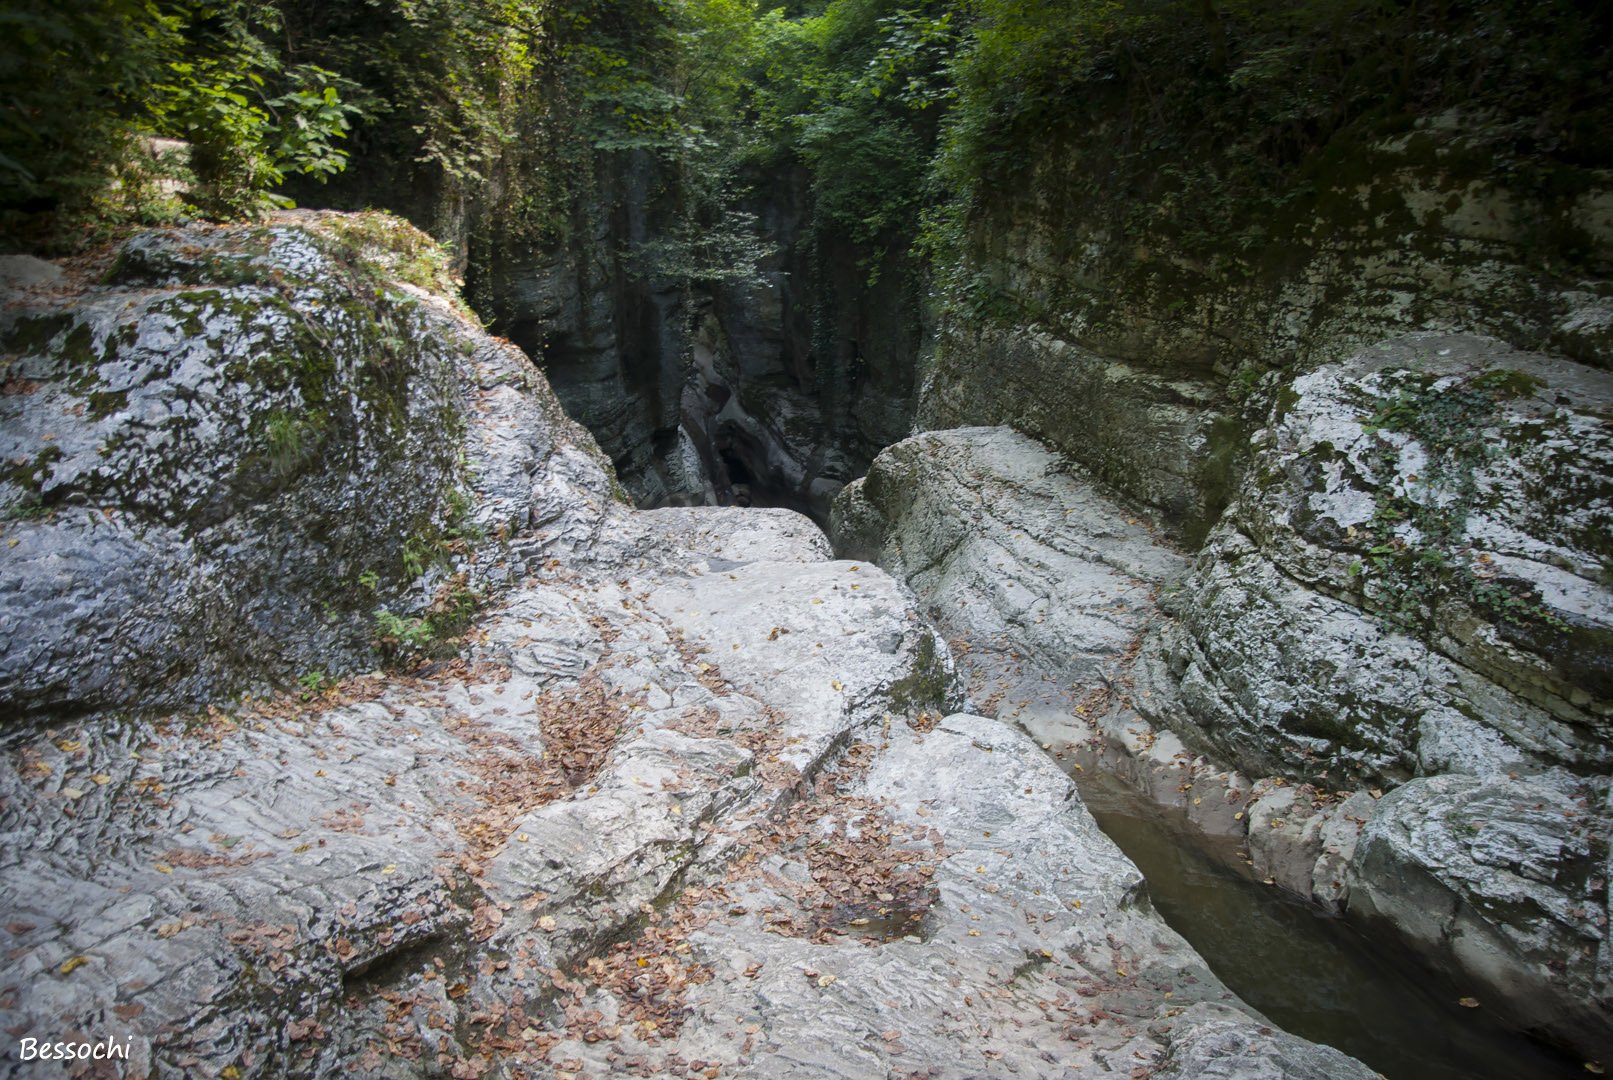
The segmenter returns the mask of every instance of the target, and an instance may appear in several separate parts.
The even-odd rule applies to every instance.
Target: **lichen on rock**
[[[123,242],[99,281],[18,293],[0,316],[7,394],[0,398],[0,510],[6,519],[0,569],[7,646],[0,654],[0,693],[12,716],[103,708],[156,708],[200,701],[312,671],[335,672],[373,663],[374,611],[381,604],[407,615],[424,610],[444,580],[473,563],[474,534],[487,538],[510,521],[472,521],[501,496],[497,485],[515,480],[500,455],[529,463],[553,447],[504,444],[491,453],[493,382],[523,380],[536,387],[529,362],[514,348],[493,346],[442,297],[383,275],[376,261],[327,226],[333,217],[297,214],[267,225],[146,232]],[[381,231],[411,250],[424,240],[403,225]]]

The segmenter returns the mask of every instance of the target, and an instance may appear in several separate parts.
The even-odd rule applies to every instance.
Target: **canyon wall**
[[[574,192],[571,225],[564,238],[534,245],[494,241],[484,252],[471,243],[472,291],[495,330],[508,336],[538,361],[570,414],[590,429],[612,460],[625,488],[639,504],[783,505],[826,518],[829,498],[846,482],[864,471],[875,452],[909,432],[914,404],[914,373],[924,331],[918,267],[903,256],[888,257],[873,274],[851,244],[813,225],[808,175],[796,165],[758,179],[747,204],[770,251],[751,274],[716,282],[680,282],[657,276],[639,257],[647,244],[668,232],[676,216],[677,191],[651,155],[634,153],[599,154],[595,180]]]

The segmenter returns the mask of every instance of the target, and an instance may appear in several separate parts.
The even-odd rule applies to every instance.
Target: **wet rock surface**
[[[1606,860],[1599,850],[1606,821],[1606,779],[1585,783],[1563,773],[1530,778],[1443,776],[1416,779],[1384,796],[1361,833],[1348,869],[1350,910],[1365,917],[1382,917],[1454,972],[1499,990],[1522,1022],[1571,1044],[1580,1042],[1606,1054],[1609,1007],[1606,881]]]
[[[898,581],[864,562],[835,561],[810,521],[789,511],[623,508],[589,439],[558,415],[530,368],[441,307],[471,347],[434,385],[465,421],[442,440],[445,460],[467,455],[487,547],[452,551],[490,594],[455,657],[163,717],[112,712],[41,719],[0,735],[1,1027],[48,1041],[113,1038],[131,1045],[127,1076],[842,1075],[1131,1075],[1164,1064],[1184,1075],[1371,1075],[1341,1054],[1285,1037],[1237,1002],[1150,909],[1139,874],[1095,828],[1066,778],[1026,739],[995,721],[952,714],[960,694],[950,655]],[[163,273],[216,275],[241,238],[224,231],[197,253],[156,239]],[[314,235],[282,224],[245,261],[272,274],[277,250],[320,253]],[[310,485],[356,509],[377,501],[362,473]],[[6,526],[14,553],[59,516]],[[169,644],[186,639],[139,611],[128,624]],[[381,506],[358,524],[378,536],[392,528]],[[40,1076],[10,1051],[0,1072]],[[8,563],[14,582],[37,581],[32,565]],[[145,558],[90,547],[91,559]],[[153,276],[150,291],[191,288]],[[30,408],[11,431],[43,422]],[[440,490],[430,473],[415,502]]]
[[[1410,941],[1524,1023],[1599,1057],[1613,1048],[1605,970],[1607,898],[1598,846],[1613,828],[1605,807],[1608,703],[1602,681],[1613,602],[1603,569],[1613,458],[1604,421],[1613,386],[1604,373],[1470,336],[1425,334],[1396,339],[1293,380],[1259,433],[1244,488],[1168,607],[1177,616],[1146,644],[1137,669],[1137,707],[1151,722],[1255,776],[1274,773],[1325,789],[1401,786],[1381,802],[1346,811],[1327,800],[1303,812],[1250,813],[1251,854],[1288,887],[1366,918],[1383,917]]]

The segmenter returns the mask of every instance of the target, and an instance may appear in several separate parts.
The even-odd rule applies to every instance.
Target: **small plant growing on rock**
[[[1428,456],[1424,466],[1406,479],[1419,485],[1416,495],[1387,483],[1378,488],[1364,556],[1348,568],[1391,624],[1411,630],[1431,630],[1441,597],[1455,597],[1495,619],[1524,629],[1533,626],[1561,630],[1567,627],[1539,602],[1538,596],[1524,595],[1498,577],[1487,555],[1473,551],[1465,533],[1470,514],[1481,506],[1480,470],[1504,452],[1506,444],[1481,437],[1493,423],[1503,401],[1533,394],[1545,384],[1524,372],[1491,369],[1450,380],[1413,372],[1396,373],[1391,396],[1377,397],[1373,414],[1362,421],[1367,436],[1389,431],[1416,439]],[[1374,455],[1374,469],[1387,478],[1400,472],[1400,449],[1380,436]]]
[[[459,573],[438,588],[431,604],[423,616],[399,616],[383,606],[375,610],[376,645],[389,663],[400,664],[420,657],[446,654],[469,627],[482,604],[483,596],[468,586],[466,575]]]
[[[382,607],[375,610],[374,615],[378,646],[389,660],[396,661],[424,651],[436,640],[426,619],[418,617],[402,617]]]
[[[307,701],[320,694],[330,687],[331,683],[324,671],[316,669],[308,672],[298,677],[297,682],[301,689],[301,700]]]

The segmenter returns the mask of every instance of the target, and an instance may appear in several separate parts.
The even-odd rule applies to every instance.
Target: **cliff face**
[[[1572,167],[1497,182],[1454,125],[1439,122],[1320,161],[1313,193],[1260,218],[1230,212],[1209,234],[1182,229],[1152,203],[1096,193],[1088,154],[1104,134],[1041,155],[1023,179],[982,196],[971,219],[962,298],[944,318],[920,397],[921,435],[889,449],[835,501],[835,542],[906,579],[955,646],[985,709],[1051,738],[1094,739],[1121,754],[1120,770],[1209,833],[1245,843],[1258,875],[1333,909],[1386,925],[1520,1024],[1595,1056],[1613,1046],[1605,877],[1613,604],[1609,366],[1613,366],[1613,177]],[[1195,559],[1178,577],[1125,563],[1138,518],[1151,518]]]
[[[995,188],[972,217],[963,277],[969,284],[967,302],[943,324],[918,411],[922,427],[1006,422],[1050,442],[1134,500],[1151,505],[1197,541],[1230,499],[1243,436],[1250,428],[1241,406],[1268,383],[1396,333],[1417,330],[1469,330],[1601,368],[1613,363],[1613,287],[1606,281],[1613,242],[1613,180],[1602,170],[1564,166],[1502,180],[1458,117],[1442,117],[1397,138],[1342,140],[1311,164],[1304,192],[1272,209],[1247,192],[1207,216],[1095,184],[1091,171],[1109,133],[1098,131],[1037,154],[1022,179]]]
[[[569,238],[541,246],[494,243],[489,253],[472,253],[473,287],[492,322],[538,361],[570,414],[588,427],[611,458],[625,487],[639,504],[788,505],[826,518],[829,497],[912,424],[914,371],[923,333],[914,267],[890,258],[873,285],[852,247],[813,229],[806,174],[793,166],[761,179],[749,206],[772,253],[750,279],[682,286],[648,272],[639,253],[675,219],[675,192],[649,155],[601,154],[596,181],[575,192]]]

